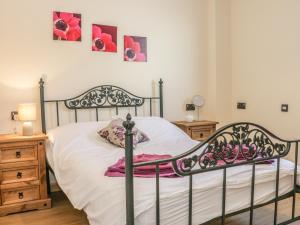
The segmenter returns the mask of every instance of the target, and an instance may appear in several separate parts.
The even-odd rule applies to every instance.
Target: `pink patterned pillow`
[[[100,130],[98,133],[101,137],[107,140],[111,143],[120,147],[124,148],[125,146],[125,134],[126,130],[123,126],[123,120],[121,119],[114,119],[116,120],[112,120],[108,126]],[[134,127],[132,131],[133,133],[133,147],[135,148],[138,143],[144,142],[149,140],[148,136],[143,132]]]

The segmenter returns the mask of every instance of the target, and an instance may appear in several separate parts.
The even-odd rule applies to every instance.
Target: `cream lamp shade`
[[[34,103],[27,103],[25,104],[19,104],[18,107],[18,117],[20,121],[35,121],[36,119],[36,104]]]
[[[32,136],[33,134],[33,130],[32,121],[35,121],[36,119],[36,104],[34,103],[27,103],[25,104],[19,104],[18,107],[18,117],[20,121],[24,121],[23,126],[23,135],[26,136]]]

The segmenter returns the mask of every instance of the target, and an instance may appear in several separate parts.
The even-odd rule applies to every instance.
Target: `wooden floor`
[[[55,192],[51,194],[52,202],[52,208],[50,209],[20,213],[16,214],[9,215],[4,217],[0,217],[0,225],[87,225],[89,224],[86,218],[85,213],[74,209],[70,203],[62,192]]]
[[[70,203],[64,195],[60,191],[52,194],[53,205],[52,209],[28,212],[10,215],[4,217],[0,217],[0,225],[89,225],[85,213],[74,209]],[[255,210],[254,216],[255,220],[254,225],[273,225],[273,205],[271,205]],[[291,200],[283,200],[279,205],[279,222],[285,219],[288,219],[291,212],[290,208],[291,204]],[[238,216],[233,217],[226,220],[227,225],[249,225],[249,213],[245,213]],[[297,215],[300,215],[300,195],[297,199],[298,203],[297,204]],[[210,225],[218,225],[221,223],[218,221],[210,223]],[[292,224],[294,225],[300,225],[300,221]]]

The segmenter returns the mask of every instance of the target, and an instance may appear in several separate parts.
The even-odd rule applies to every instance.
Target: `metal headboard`
[[[44,87],[45,81],[41,78],[39,82],[40,90],[41,117],[42,123],[42,129],[43,133],[47,133],[46,124],[45,103],[56,103],[56,112],[57,126],[61,125],[60,124],[59,109],[59,103],[63,102],[66,107],[71,110],[74,110],[75,118],[75,122],[79,121],[77,115],[79,109],[94,109],[95,111],[97,121],[99,120],[98,113],[98,109],[105,108],[115,108],[117,116],[119,112],[119,108],[135,108],[135,115],[137,115],[137,107],[143,106],[147,100],[149,101],[150,107],[149,112],[151,117],[153,113],[153,100],[159,100],[159,113],[160,117],[163,117],[163,82],[161,78],[159,81],[159,97],[139,97],[124,89],[116,86],[110,85],[103,85],[92,88],[76,97],[67,99],[45,100]]]

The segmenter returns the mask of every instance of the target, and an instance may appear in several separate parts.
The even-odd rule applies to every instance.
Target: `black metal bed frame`
[[[216,170],[223,170],[222,209],[222,215],[212,220],[221,219],[221,224],[225,225],[225,218],[249,211],[250,211],[249,224],[253,225],[253,219],[254,209],[273,203],[274,203],[274,225],[285,225],[300,220],[300,216],[296,216],[296,194],[300,192],[300,188],[297,184],[298,147],[300,140],[285,140],[278,137],[260,125],[246,122],[234,123],[221,128],[204,142],[201,143],[182,154],[169,159],[142,163],[133,163],[133,138],[132,129],[135,125],[129,113],[123,125],[126,129],[125,138],[126,182],[126,225],[134,225],[134,182],[133,171],[135,167],[150,165],[155,166],[156,170],[156,225],[160,225],[160,172],[159,165],[171,162],[177,175],[189,177],[188,216],[188,225],[192,224],[193,193],[193,177],[198,174]],[[160,110],[159,115],[163,118],[163,82],[160,78],[159,85],[159,97],[139,97],[119,87],[111,85],[104,85],[93,88],[74,98],[69,99],[49,100],[45,100],[44,91],[44,81],[40,78],[40,96],[42,127],[43,132],[46,133],[46,122],[45,103],[56,103],[56,112],[57,126],[60,126],[59,109],[59,103],[63,102],[68,109],[74,110],[75,118],[76,123],[78,119],[77,115],[79,109],[94,109],[98,120],[98,110],[102,108],[115,108],[118,116],[118,109],[122,107],[131,107],[135,108],[135,115],[137,115],[137,107],[142,106],[148,99],[150,106],[150,116],[152,116],[152,105],[154,100],[159,100]],[[232,213],[226,214],[226,181],[227,169],[243,165],[248,165],[252,167],[250,207],[245,208]],[[267,160],[275,160],[276,164],[275,195],[273,200],[257,205],[254,204],[255,182],[255,166]],[[293,185],[293,190],[284,195],[279,196],[279,191],[280,159],[288,155],[294,144],[295,152],[294,158],[295,162]],[[278,223],[277,217],[278,211],[278,202],[292,197],[292,212],[291,219]],[[49,185],[49,166],[47,165],[47,181]],[[237,160],[242,154],[243,160]],[[208,224],[211,220],[202,224],[203,225]],[[220,161],[224,164],[218,165]],[[238,147],[238,151],[234,150]]]

